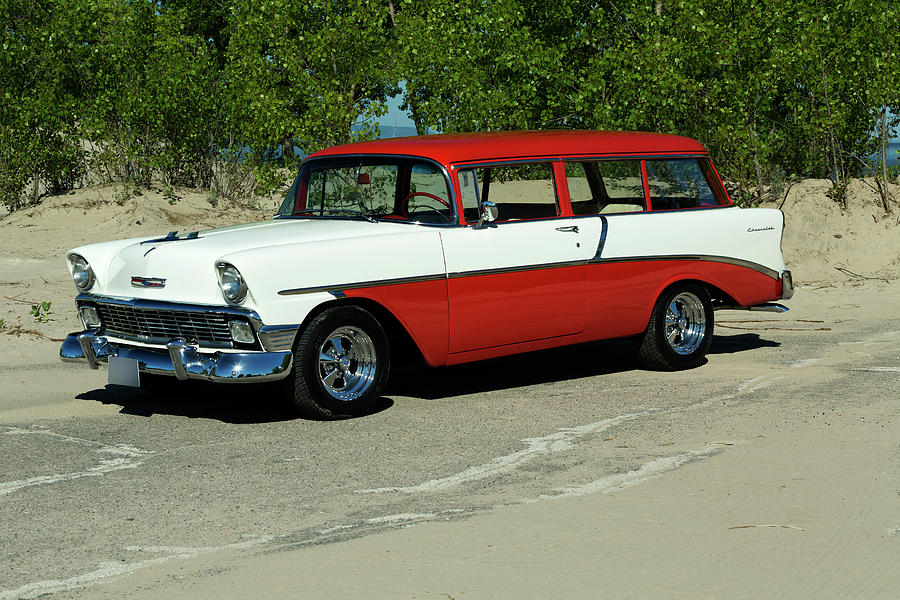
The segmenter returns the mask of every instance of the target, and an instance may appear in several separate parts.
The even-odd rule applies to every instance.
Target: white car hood
[[[70,252],[84,256],[94,269],[97,281],[89,293],[99,295],[206,304],[225,304],[218,283],[215,265],[221,260],[232,262],[241,270],[240,253],[244,251],[266,249],[273,261],[282,256],[287,263],[289,255],[295,269],[303,267],[303,261],[317,261],[317,243],[326,242],[328,246],[350,239],[357,248],[368,247],[367,238],[380,238],[384,236],[404,236],[430,230],[435,236],[434,229],[402,223],[360,221],[347,219],[322,220],[316,219],[281,219],[264,222],[203,231],[194,239],[185,239],[187,232],[182,233],[177,241],[161,241],[159,236],[95,244],[74,249]],[[132,285],[132,277],[165,279],[165,287],[136,287]],[[241,271],[254,293],[253,274]]]

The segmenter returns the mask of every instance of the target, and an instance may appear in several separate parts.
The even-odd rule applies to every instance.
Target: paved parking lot
[[[56,362],[57,342],[2,335],[0,426],[0,598],[222,597],[242,587],[257,597],[478,598],[597,597],[601,588],[612,597],[835,597],[895,598],[900,585],[900,439],[897,420],[900,376],[900,283],[872,283],[858,287],[801,288],[786,315],[720,311],[709,363],[689,372],[657,373],[640,370],[624,342],[598,343],[443,369],[395,373],[381,411],[364,418],[334,422],[303,421],[280,412],[268,387],[180,385],[156,394],[105,385],[105,373]]]

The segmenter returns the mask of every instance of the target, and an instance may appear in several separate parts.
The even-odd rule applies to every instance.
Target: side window
[[[400,210],[405,210],[405,214],[413,221],[431,223],[447,223],[453,220],[453,212],[445,178],[441,170],[432,164],[424,162],[415,162],[410,167],[409,191],[405,200],[405,206]]]
[[[642,211],[645,207],[645,200],[639,160],[610,160],[606,161],[566,161],[565,168],[572,208],[575,215],[583,215]]]
[[[479,208],[482,201],[491,201],[497,206],[498,212],[497,222],[536,219],[557,216],[559,212],[551,163],[523,163],[466,169],[459,171],[459,180],[466,222],[472,223],[477,222],[479,217]]]
[[[708,161],[704,161],[703,168],[699,159],[671,159],[669,160],[647,160],[646,165],[652,206],[653,210],[666,210],[718,206],[727,203],[717,181],[713,181],[708,166]]]
[[[479,218],[480,196],[476,179],[476,169],[466,169],[459,172],[459,184],[464,216],[467,223],[476,223]]]

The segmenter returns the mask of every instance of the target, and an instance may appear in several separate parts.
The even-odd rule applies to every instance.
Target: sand
[[[717,313],[715,350],[702,368],[675,374],[644,372],[605,346],[597,355],[609,365],[597,369],[589,356],[563,350],[429,372],[411,393],[401,385],[391,390],[392,407],[370,417],[339,423],[281,421],[231,395],[223,402],[138,396],[103,387],[103,374],[57,361],[58,339],[80,327],[72,306],[75,290],[64,265],[64,251],[87,242],[260,220],[274,212],[276,199],[251,208],[212,207],[202,193],[182,192],[174,205],[158,191],[125,200],[114,187],[83,189],[0,219],[0,346],[0,429],[63,441],[25,445],[26,435],[1,437],[0,483],[92,467],[98,460],[90,445],[126,443],[147,454],[140,466],[33,487],[1,497],[0,534],[10,561],[0,561],[0,598],[218,598],[224,597],[381,598],[848,598],[896,598],[900,582],[900,421],[897,417],[900,392],[900,214],[885,216],[865,182],[852,182],[846,211],[826,197],[830,182],[809,180],[791,187],[782,206],[788,223],[782,248],[799,288],[787,314]],[[418,494],[368,492],[392,485],[422,487]],[[32,304],[51,302],[49,314],[31,315]],[[435,490],[434,480],[455,486]]]

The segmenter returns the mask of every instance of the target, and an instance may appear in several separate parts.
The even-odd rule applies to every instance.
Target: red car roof
[[[427,157],[446,164],[471,161],[482,161],[505,158],[561,156],[586,156],[612,154],[706,154],[707,150],[698,142],[690,138],[675,135],[640,132],[553,130],[534,131],[465,133],[384,139],[335,146],[313,153],[310,158],[348,154],[370,154],[409,155]]]

